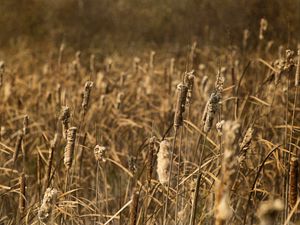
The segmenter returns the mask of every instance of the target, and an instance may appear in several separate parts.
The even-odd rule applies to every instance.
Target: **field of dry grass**
[[[204,46],[196,42],[175,52],[158,49],[141,49],[134,55],[113,54],[101,56],[88,50],[75,51],[65,43],[52,49],[52,54],[24,49],[0,62],[0,224],[72,224],[187,225],[205,224],[228,225],[259,224],[263,225],[284,224],[297,224],[299,217],[299,143],[300,139],[299,62],[299,46],[277,44],[264,36],[268,28],[267,21],[262,20],[258,27],[257,45],[250,45],[246,30],[243,35],[242,47],[232,46],[223,47]]]

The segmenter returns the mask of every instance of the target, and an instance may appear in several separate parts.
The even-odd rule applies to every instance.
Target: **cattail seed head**
[[[0,88],[3,84],[3,78],[5,71],[5,65],[4,61],[0,61]]]
[[[289,196],[289,200],[290,206],[292,209],[295,205],[297,201],[298,195],[298,159],[295,157],[294,156],[291,160],[290,167],[290,179]]]
[[[248,42],[249,36],[250,38],[250,33],[248,29],[245,29],[243,32],[243,45],[244,49],[247,48]]]
[[[160,184],[166,185],[168,183],[169,179],[169,173],[170,155],[170,147],[171,145],[169,141],[168,140],[164,140],[160,142],[160,145],[159,150],[157,156],[157,172]]]
[[[223,134],[222,130],[224,129],[222,129],[225,122],[226,121],[222,120],[216,124],[216,128],[218,133],[218,136],[222,136]]]
[[[85,84],[84,88],[83,95],[82,105],[83,113],[86,114],[88,107],[90,96],[91,90],[93,86],[93,82],[89,81],[88,80]]]
[[[183,123],[183,114],[185,110],[186,98],[187,98],[188,86],[184,84],[180,83],[177,87],[178,91],[179,89],[179,94],[177,100],[176,109],[174,119],[174,126],[175,128],[179,128]]]
[[[64,106],[63,108],[62,106],[62,110],[59,118],[61,120],[63,127],[63,136],[66,140],[67,135],[67,131],[69,127],[70,111],[69,107],[68,106]]]
[[[29,116],[27,115],[25,115],[23,121],[23,132],[24,136],[28,134],[29,132],[28,123],[29,125]]]
[[[187,73],[185,77],[185,83],[187,84],[188,90],[187,94],[186,103],[188,106],[191,102],[192,96],[194,84],[194,81],[195,77],[193,73],[194,73],[194,71],[190,71],[192,72]]]
[[[267,29],[268,25],[268,23],[266,19],[262,18],[260,21],[260,26],[259,35],[259,39],[262,40],[264,39],[264,33]]]
[[[261,204],[258,210],[257,214],[260,220],[260,225],[274,225],[277,220],[277,215],[284,209],[284,205],[282,201],[279,199],[275,199],[277,200],[271,200],[261,203]]]
[[[38,217],[41,223],[42,222],[44,224],[54,224],[53,217],[53,210],[55,206],[57,199],[57,190],[54,188],[47,188],[43,198],[42,203],[38,211]]]
[[[75,143],[76,137],[77,128],[75,127],[70,127],[67,132],[67,142],[64,153],[64,161],[65,167],[69,170],[71,168],[74,154]]]
[[[147,170],[147,179],[149,183],[151,182],[153,170],[154,160],[155,149],[155,145],[156,137],[154,136],[149,139],[149,146],[147,156],[147,160],[146,164]]]
[[[204,132],[207,133],[211,130],[213,123],[214,118],[219,108],[219,104],[221,97],[221,95],[217,92],[213,92],[210,97],[205,107],[205,109],[202,117],[203,127]]]
[[[106,162],[106,156],[107,148],[104,146],[102,146],[96,145],[94,149],[94,153],[95,159],[99,162]]]
[[[19,154],[22,148],[23,132],[19,131],[18,134],[16,142],[15,149],[13,156],[13,163],[15,164],[17,160]]]

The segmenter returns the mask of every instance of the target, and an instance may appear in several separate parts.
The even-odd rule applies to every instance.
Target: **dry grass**
[[[295,223],[299,217],[297,208],[299,203],[298,165],[300,132],[299,77],[299,49],[288,50],[279,59],[276,53],[282,46],[268,44],[268,24],[266,20],[262,20],[259,28],[258,47],[247,46],[250,38],[246,31],[242,40],[243,48],[233,47],[221,48],[207,47],[195,44],[176,55],[169,54],[162,50],[143,50],[134,56],[113,54],[101,59],[97,57],[97,51],[90,54],[84,51],[73,53],[71,47],[64,44],[49,58],[46,53],[39,55],[26,49],[27,54],[14,55],[0,62],[0,224],[149,224],[274,224]]]

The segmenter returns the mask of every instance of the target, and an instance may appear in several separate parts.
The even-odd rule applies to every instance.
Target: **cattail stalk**
[[[300,76],[300,49],[298,49],[297,54],[298,58],[297,56],[298,60],[297,58],[297,65],[295,79],[295,85],[296,87],[299,86],[300,82],[299,84]]]
[[[137,223],[138,210],[139,196],[139,190],[138,192],[135,188],[132,195],[132,201],[130,207],[129,224],[130,225],[136,225]]]
[[[50,144],[50,146],[48,160],[46,172],[45,185],[45,189],[49,187],[50,184],[51,174],[53,159],[53,154],[57,144],[58,140],[58,134],[56,133],[53,139]]]
[[[19,204],[19,222],[20,222],[24,214],[26,206],[26,180],[25,175],[23,172],[20,176],[19,180],[20,186]]]

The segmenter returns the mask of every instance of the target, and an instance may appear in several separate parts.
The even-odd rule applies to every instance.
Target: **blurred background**
[[[259,22],[262,17],[266,18],[269,23],[267,36],[278,43],[295,44],[299,39],[300,33],[300,0],[1,0],[0,9],[0,23],[1,29],[0,44],[2,49],[15,47],[22,43],[28,45],[44,44],[51,43],[55,45],[65,42],[77,49],[90,48],[115,48],[145,46],[156,47],[167,43],[188,44],[195,40],[199,43],[209,45],[226,45],[230,44],[241,45],[244,28],[248,29],[251,36],[258,37],[259,27]],[[257,38],[253,38],[253,45]]]

